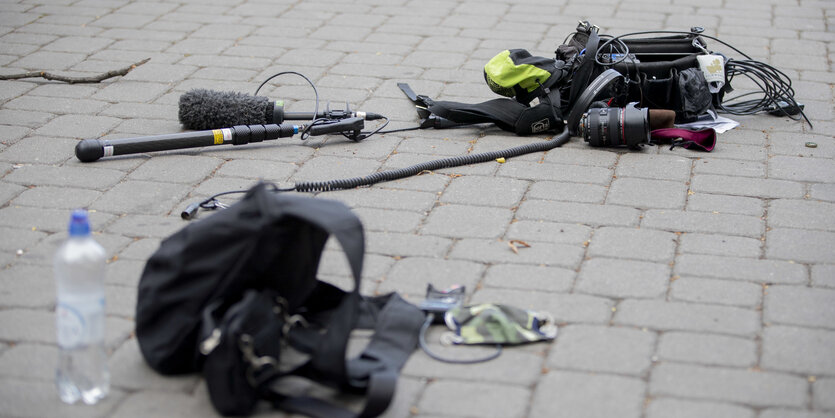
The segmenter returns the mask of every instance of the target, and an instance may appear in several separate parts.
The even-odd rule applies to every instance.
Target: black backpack
[[[368,299],[359,294],[364,248],[363,226],[349,208],[339,202],[274,192],[260,182],[239,202],[225,210],[191,224],[166,239],[146,263],[139,285],[135,332],[146,363],[162,374],[204,373],[213,406],[223,415],[249,415],[261,398],[286,411],[324,417],[377,416],[388,408],[400,370],[415,347],[425,314],[395,294]],[[300,394],[287,395],[277,388],[284,377],[300,377],[344,392],[366,395],[365,409],[358,413],[318,398]],[[355,287],[349,292],[315,278],[323,247],[331,234],[336,238],[347,256]],[[346,349],[353,329],[375,329],[369,343],[359,356],[346,360]]]

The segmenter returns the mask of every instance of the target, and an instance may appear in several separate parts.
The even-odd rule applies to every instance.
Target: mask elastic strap
[[[443,357],[431,351],[427,345],[425,336],[429,327],[433,322],[435,317],[433,313],[429,313],[419,332],[419,345],[424,352],[430,357],[438,361],[455,364],[472,364],[486,362],[494,359],[500,356],[502,352],[502,344],[496,344],[496,351],[493,353],[485,357],[473,359],[452,359]]]

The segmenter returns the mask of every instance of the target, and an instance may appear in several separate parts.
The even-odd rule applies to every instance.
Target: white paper
[[[713,128],[717,134],[725,132],[739,126],[739,122],[716,114],[716,113],[709,109],[706,114],[701,115],[696,121],[688,123],[674,125],[679,128],[694,130]]]

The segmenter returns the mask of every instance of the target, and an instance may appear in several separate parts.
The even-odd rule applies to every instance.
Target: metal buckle
[[[703,45],[698,37],[693,39],[692,44],[695,47],[701,49],[704,53],[709,55],[711,53],[706,49],[706,45]]]
[[[253,387],[257,387],[260,383],[256,377],[256,373],[260,373],[264,368],[269,367],[274,370],[278,370],[278,363],[275,358],[268,356],[258,356],[255,352],[253,344],[253,338],[248,334],[244,334],[239,337],[239,347],[242,353],[243,360],[248,364],[246,371],[246,377],[248,381]]]
[[[201,354],[207,356],[220,344],[222,333],[219,328],[214,328],[211,335],[201,342],[199,348]]]
[[[289,306],[288,301],[284,298],[280,296],[275,296],[275,302],[276,306],[273,307],[273,312],[277,315],[282,315],[289,310]]]
[[[309,325],[308,321],[302,316],[298,314],[296,314],[285,318],[285,323],[282,329],[283,336],[287,336],[292,328],[297,325],[300,325],[306,329]]]

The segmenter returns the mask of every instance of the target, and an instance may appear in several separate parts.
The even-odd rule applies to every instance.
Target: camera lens
[[[592,146],[598,147],[624,146],[637,149],[640,145],[649,143],[650,136],[648,108],[637,108],[637,103],[631,103],[623,108],[593,108],[583,115],[580,122],[579,130],[585,141]]]

